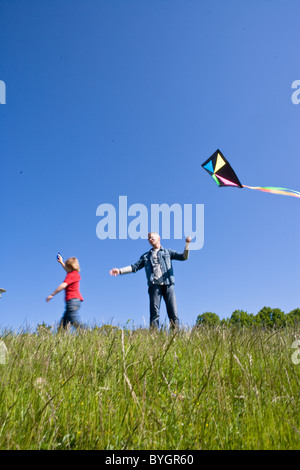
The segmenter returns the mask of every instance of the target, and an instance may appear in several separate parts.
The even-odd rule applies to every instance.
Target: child
[[[74,257],[67,259],[64,264],[63,259],[59,254],[57,257],[58,261],[66,271],[67,275],[63,283],[59,285],[52,295],[49,295],[46,300],[48,303],[53,297],[53,296],[65,289],[65,293],[66,309],[64,313],[60,323],[60,327],[66,328],[69,323],[76,327],[81,326],[78,316],[78,311],[80,307],[80,304],[83,299],[82,295],[80,294],[79,287],[80,280],[81,278],[79,273],[80,269],[78,259]]]

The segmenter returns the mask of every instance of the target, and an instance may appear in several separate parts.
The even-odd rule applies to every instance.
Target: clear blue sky
[[[64,280],[64,272],[55,260],[58,250],[64,257],[77,256],[81,265],[81,289],[84,299],[80,313],[85,322],[146,325],[150,322],[145,271],[117,278],[109,277],[109,269],[134,263],[149,247],[147,240],[98,240],[96,209],[102,202],[117,206],[119,195],[127,195],[129,205],[139,203],[149,207],[154,203],[205,204],[204,248],[192,252],[187,262],[174,262],[178,307],[181,324],[194,325],[197,315],[210,310],[227,319],[236,308],[255,314],[264,306],[279,307],[286,313],[299,306],[300,266],[299,261],[300,201],[295,198],[271,195],[245,189],[219,188],[200,166],[218,147],[227,158],[243,184],[254,186],[281,186],[300,191],[300,106],[292,103],[292,82],[300,79],[299,55],[300,33],[299,24],[300,0],[34,0],[20,1],[0,0],[0,79],[6,83],[6,105],[0,105],[1,204],[0,261],[0,286],[7,290],[0,301],[0,327],[33,327],[44,321],[49,324],[59,321],[64,309],[64,294],[58,294],[48,305],[44,299]],[[184,241],[162,239],[163,246],[183,251]],[[167,317],[162,303],[161,318]]]

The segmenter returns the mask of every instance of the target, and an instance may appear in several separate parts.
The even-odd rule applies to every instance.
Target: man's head
[[[150,244],[153,248],[158,249],[161,247],[160,242],[160,237],[157,233],[153,232],[149,232],[151,233],[148,233],[148,240]]]

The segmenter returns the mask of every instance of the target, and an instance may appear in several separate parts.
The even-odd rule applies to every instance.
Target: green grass
[[[147,449],[156,450],[239,449],[299,449],[300,439],[299,409],[300,377],[300,364],[294,364],[292,344],[300,335],[299,327],[274,331],[245,329],[231,327],[209,328],[204,327],[177,331],[122,330],[107,326],[77,333],[61,332],[50,332],[40,326],[39,333],[3,333],[1,338],[8,350],[5,363],[0,365],[0,449]]]

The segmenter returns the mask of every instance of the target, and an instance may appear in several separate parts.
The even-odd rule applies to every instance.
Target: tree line
[[[274,328],[283,327],[290,325],[300,324],[300,309],[297,308],[288,313],[285,313],[279,308],[264,307],[255,315],[242,310],[235,310],[229,318],[221,320],[217,314],[210,312],[206,312],[197,316],[196,326],[206,325],[211,326],[216,326],[221,325],[230,326],[232,325],[244,327],[256,327],[254,326]]]

